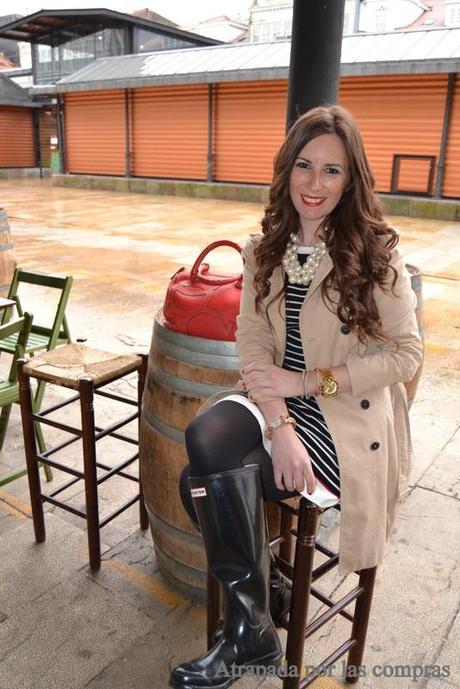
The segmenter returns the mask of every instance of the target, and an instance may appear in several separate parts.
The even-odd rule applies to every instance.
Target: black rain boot
[[[274,556],[270,550],[270,587],[269,592],[270,604],[270,614],[275,627],[282,627],[281,622],[284,616],[290,610],[291,594],[291,584],[288,578],[285,577],[279,569]],[[213,635],[213,643],[215,644],[221,637],[223,633],[223,622],[219,622]]]
[[[210,571],[223,587],[225,618],[223,634],[215,646],[205,655],[177,667],[171,671],[170,684],[175,689],[224,689],[251,668],[267,668],[274,673],[279,666],[282,655],[280,643],[269,612],[269,551],[259,465],[250,465],[245,467],[203,477],[191,477],[190,482],[194,503],[203,537]]]
[[[291,596],[291,586],[290,582],[282,573],[279,569],[274,556],[270,550],[270,613],[275,626],[281,626],[280,623],[283,617],[290,610]]]
[[[283,617],[290,610],[291,592],[291,583],[281,572],[276,563],[274,555],[270,552],[270,613],[273,621],[276,627],[280,627]],[[192,522],[193,526],[201,533],[195,510],[189,499],[185,499],[183,495],[183,488],[181,487],[180,494],[184,508]],[[223,625],[219,625],[215,631],[213,638],[216,644],[223,632]],[[185,488],[185,479],[184,481],[184,490]]]

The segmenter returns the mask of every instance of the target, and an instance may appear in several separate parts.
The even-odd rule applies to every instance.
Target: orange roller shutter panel
[[[262,81],[257,82],[222,83],[216,87],[217,98],[215,110],[214,144],[213,148],[214,170],[214,179],[218,181],[231,182],[271,183],[273,168],[273,160],[284,138],[287,94],[287,81]]]
[[[0,106],[0,168],[34,167],[36,163],[34,147],[34,138],[33,115],[31,108],[4,106]]]
[[[133,89],[131,96],[131,117],[132,175],[139,176],[199,180],[205,180],[207,176],[208,118],[208,85],[201,84],[190,86],[171,86]]]
[[[66,164],[67,172],[92,174],[125,175],[125,97],[123,90],[102,90],[100,91],[65,94],[65,120]]]

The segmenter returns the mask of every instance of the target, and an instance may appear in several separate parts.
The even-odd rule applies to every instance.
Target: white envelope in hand
[[[323,508],[331,507],[339,502],[340,498],[333,493],[323,484],[317,479],[316,487],[313,493],[309,494],[305,488],[301,493],[304,497],[320,507]]]

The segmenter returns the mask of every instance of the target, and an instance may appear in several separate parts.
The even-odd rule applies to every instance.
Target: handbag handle
[[[212,285],[222,285],[235,283],[237,288],[242,288],[242,274],[236,276],[218,279],[208,279],[206,278],[198,272],[200,266],[207,254],[211,252],[212,250],[221,246],[228,246],[235,249],[241,256],[241,247],[236,243],[230,240],[218,240],[208,245],[200,254],[195,261],[190,274],[191,281],[200,281]]]

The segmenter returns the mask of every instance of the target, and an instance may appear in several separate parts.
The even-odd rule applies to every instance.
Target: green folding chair
[[[0,345],[10,338],[14,338],[16,342],[14,348],[12,361],[7,380],[0,380],[0,405],[2,409],[0,419],[0,427],[6,428],[8,422],[12,404],[19,401],[19,387],[17,381],[17,359],[23,357],[25,352],[32,325],[32,317],[29,313],[24,313],[22,318],[0,326]],[[0,477],[0,487],[27,473],[26,468],[22,467]]]
[[[9,291],[8,298],[15,301],[18,316],[22,317],[24,313],[23,305],[21,299],[21,285],[31,285],[38,288],[51,288],[57,290],[57,305],[52,324],[44,325],[34,322],[24,352],[33,356],[35,352],[51,350],[59,345],[69,343],[71,339],[65,312],[73,281],[73,276],[60,277],[53,275],[32,272],[17,268],[14,273]],[[0,340],[0,352],[14,354],[16,345],[18,341],[18,333],[13,333]],[[47,384],[43,381],[40,381],[36,389],[33,402],[34,410],[39,412]],[[9,417],[9,413],[4,409],[0,418],[0,450],[3,446]],[[36,423],[37,439],[40,451],[44,451],[46,447],[40,426]],[[2,323],[7,323],[13,315],[14,306],[4,311]],[[51,476],[48,466],[46,467],[49,480]]]

